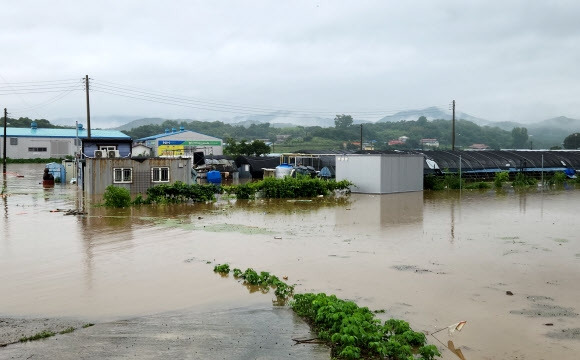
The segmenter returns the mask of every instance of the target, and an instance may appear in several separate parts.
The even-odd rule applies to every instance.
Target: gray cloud
[[[6,55],[0,61],[0,83],[79,78],[88,73],[95,81],[109,81],[184,96],[287,109],[307,109],[337,112],[385,110],[389,112],[435,105],[445,107],[454,98],[462,111],[491,120],[533,121],[560,115],[580,118],[580,105],[576,99],[580,71],[576,65],[580,57],[580,29],[575,18],[580,8],[575,1],[422,1],[400,2],[372,1],[215,2],[193,1],[74,1],[29,1],[10,2],[0,15],[0,47]],[[236,115],[158,104],[94,93],[91,101],[94,114],[207,118]],[[34,112],[17,115],[46,118],[84,115],[83,93],[77,92]],[[0,106],[17,109],[43,102],[55,94],[9,96],[0,93]]]

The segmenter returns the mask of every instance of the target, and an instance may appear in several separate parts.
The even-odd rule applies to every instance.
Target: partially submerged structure
[[[178,181],[188,184],[193,183],[192,164],[191,158],[93,158],[85,158],[84,183],[84,189],[87,195],[103,194],[107,186],[112,185],[128,189],[132,194],[145,193],[147,189],[153,186],[163,184],[172,184]]]
[[[382,194],[421,191],[423,190],[423,171],[424,157],[420,154],[410,154],[391,152],[392,153],[372,154],[345,154],[336,156],[336,181],[348,180],[355,184],[351,189],[352,192],[359,193]]]

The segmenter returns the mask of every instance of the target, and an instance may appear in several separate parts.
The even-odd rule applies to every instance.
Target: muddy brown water
[[[427,339],[442,350],[444,360],[460,357],[443,346],[450,343],[467,359],[574,359],[580,350],[580,246],[578,218],[580,190],[514,192],[476,191],[396,194],[383,196],[355,194],[339,199],[324,198],[311,201],[264,200],[238,201],[224,199],[210,204],[166,206],[145,206],[119,210],[93,206],[95,199],[84,199],[75,185],[63,184],[45,190],[40,183],[43,165],[9,165],[4,184],[8,195],[0,199],[0,317],[72,317],[104,321],[197,307],[254,302],[273,295],[250,291],[230,277],[225,279],[211,272],[215,264],[228,262],[233,267],[267,270],[296,284],[296,292],[327,292],[382,312],[380,318],[396,317],[409,321],[413,329],[432,332],[463,320],[468,322],[461,332],[442,331]],[[85,209],[87,216],[65,215],[56,209]]]

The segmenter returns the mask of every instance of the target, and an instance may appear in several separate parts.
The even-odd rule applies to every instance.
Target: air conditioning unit
[[[104,156],[104,151],[102,150],[95,150],[94,153],[94,158],[103,158]]]
[[[120,157],[120,155],[119,150],[109,150],[108,153],[108,158],[116,158]]]

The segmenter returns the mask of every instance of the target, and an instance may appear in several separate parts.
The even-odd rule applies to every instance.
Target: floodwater
[[[415,330],[433,332],[463,320],[468,322],[460,333],[439,332],[427,339],[441,349],[444,359],[574,359],[580,350],[580,243],[578,217],[580,190],[513,192],[480,191],[407,193],[380,196],[356,194],[337,199],[324,198],[311,201],[262,200],[252,201],[221,200],[215,203],[171,206],[145,206],[119,210],[93,206],[95,202],[83,199],[75,185],[67,184],[44,190],[40,184],[43,165],[10,165],[4,183],[8,196],[0,198],[0,316],[17,317],[40,316],[73,317],[103,321],[191,308],[262,301],[274,294],[252,293],[232,279],[213,274],[213,265],[226,262],[243,270],[248,267],[290,278],[287,282],[297,284],[296,292],[330,292],[374,310],[386,310],[379,318],[397,317],[408,321]],[[66,215],[57,209],[84,209],[86,216]]]

